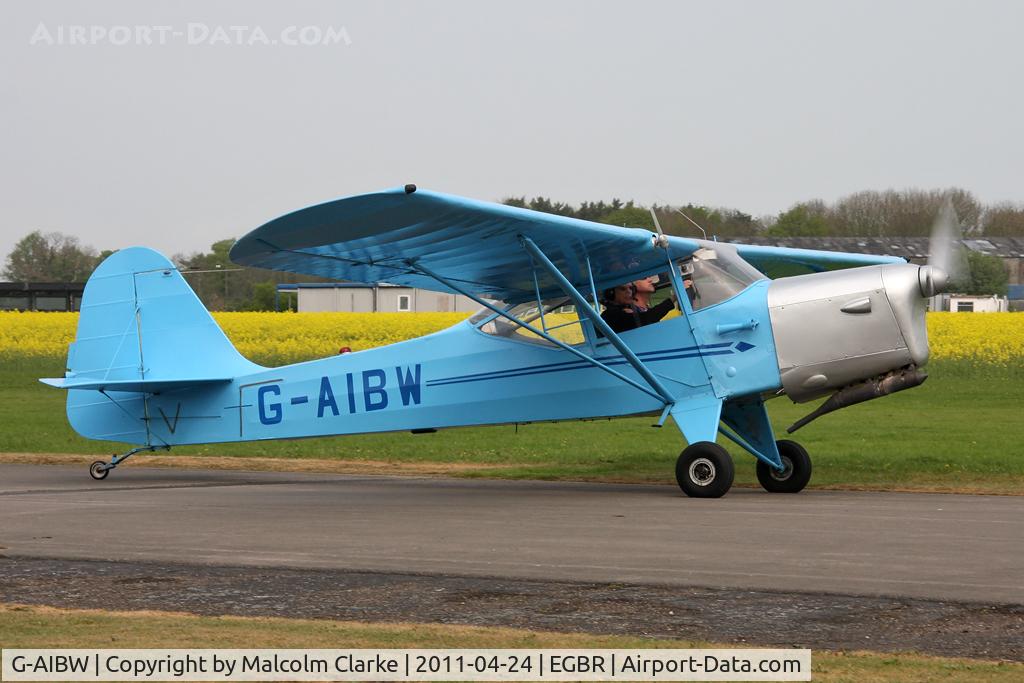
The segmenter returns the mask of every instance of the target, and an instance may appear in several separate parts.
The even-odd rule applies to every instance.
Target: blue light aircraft
[[[84,437],[132,444],[128,453],[91,464],[90,475],[100,480],[132,454],[183,445],[395,431],[428,432],[447,427],[568,420],[651,414],[660,427],[670,415],[689,444],[676,461],[677,484],[691,497],[719,497],[733,482],[733,460],[715,440],[720,433],[756,458],[760,483],[771,492],[800,492],[811,477],[811,458],[797,442],[775,439],[764,401],[784,394],[798,403],[829,395],[829,399],[789,431],[826,412],[921,384],[928,351],[924,317],[927,298],[944,288],[949,264],[911,265],[898,258],[721,243],[611,226],[405,187],[336,200],[287,214],[249,233],[234,245],[230,257],[237,264],[365,283],[390,283],[467,296],[482,307],[473,317],[444,331],[388,346],[276,368],[262,367],[239,355],[168,258],[139,246],[115,252],[98,267],[85,287],[76,339],[69,348],[66,377],[41,381],[68,390],[67,418]],[[657,274],[662,295],[674,295],[678,315],[625,332],[614,332],[601,316],[602,291]]]

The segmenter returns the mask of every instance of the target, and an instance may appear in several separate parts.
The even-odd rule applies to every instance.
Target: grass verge
[[[467,648],[681,648],[724,646],[699,642],[522,630],[518,629],[424,624],[391,624],[274,618],[211,617],[159,612],[118,612],[58,609],[46,607],[0,604],[0,646],[7,648]],[[951,681],[1006,682],[1024,680],[1024,664],[932,657],[922,655],[815,651],[813,655],[813,677],[815,681],[899,682]]]
[[[1024,494],[1024,425],[1019,412],[1024,394],[1024,369],[948,362],[928,366],[931,377],[925,386],[824,416],[794,435],[810,452],[815,464],[811,488],[932,491],[1013,494]],[[174,448],[173,454],[209,458],[203,465],[223,467],[235,458],[254,458],[238,469],[296,469],[309,471],[386,472],[484,477],[671,483],[674,460],[684,444],[676,428],[651,429],[652,417],[613,420],[454,429],[419,436],[402,433]],[[0,361],[0,453],[41,453],[104,455],[125,450],[117,444],[84,440],[69,428],[64,413],[64,393],[37,383],[36,377],[61,375],[61,360]],[[813,405],[796,405],[781,397],[768,405],[778,435]],[[736,485],[757,486],[753,458],[726,441],[737,462]],[[294,460],[290,465],[278,465],[257,459]],[[323,466],[311,465],[307,460],[323,460]]]

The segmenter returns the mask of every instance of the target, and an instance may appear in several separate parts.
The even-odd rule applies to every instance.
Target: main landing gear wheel
[[[687,496],[702,498],[717,498],[723,496],[731,487],[734,477],[734,463],[727,450],[715,443],[706,441],[695,443],[687,447],[678,458],[676,465],[676,479],[679,486]]]
[[[765,490],[777,493],[797,493],[804,489],[811,477],[812,471],[811,460],[806,450],[796,442],[788,440],[780,440],[776,442],[784,467],[784,471],[780,472],[766,463],[759,460],[756,467],[757,476],[760,483]]]
[[[89,468],[89,472],[91,477],[96,480],[102,480],[107,477],[111,468],[110,468],[106,462],[102,461],[94,461]]]

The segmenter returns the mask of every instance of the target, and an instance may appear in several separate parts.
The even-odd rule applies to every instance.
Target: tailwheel
[[[158,446],[147,445],[133,448],[123,455],[113,455],[109,463],[102,461],[94,461],[89,468],[89,472],[92,478],[96,480],[101,480],[105,478],[112,469],[133,455],[140,452],[153,452],[159,448],[166,450],[170,450],[170,445]]]
[[[757,476],[760,483],[766,491],[779,493],[797,493],[804,489],[811,477],[812,471],[811,460],[806,450],[796,442],[788,440],[780,440],[776,442],[784,468],[781,472],[764,462],[759,460],[756,467]]]
[[[111,468],[105,461],[94,461],[89,468],[89,472],[91,477],[96,480],[102,480],[107,477]]]
[[[727,450],[715,443],[706,441],[692,444],[681,453],[676,464],[676,479],[679,486],[687,496],[702,498],[717,498],[723,496],[731,487],[734,477],[734,463]]]

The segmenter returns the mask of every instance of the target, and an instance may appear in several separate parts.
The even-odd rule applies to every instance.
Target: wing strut
[[[588,317],[595,326],[612,344],[656,392],[662,401],[666,404],[675,404],[675,398],[668,390],[608,325],[577,289],[569,282],[533,241],[526,237],[520,235],[520,240],[525,249],[538,261],[574,302],[578,310]]]
[[[622,381],[658,400],[663,400],[663,397],[646,387],[575,348],[550,335],[546,331],[538,329],[466,290],[453,282],[435,273],[425,266],[409,261],[408,265],[416,271],[433,279],[481,305],[515,324],[523,327],[531,332],[561,348],[577,356],[591,364],[611,374]]]

